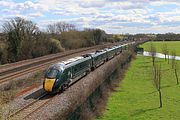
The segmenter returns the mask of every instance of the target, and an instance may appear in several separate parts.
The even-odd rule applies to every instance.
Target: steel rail
[[[44,100],[41,100],[46,97],[47,97],[47,95],[49,94],[45,93],[43,94],[35,100],[24,106],[13,113],[7,118],[10,119],[16,119],[20,117],[20,119],[24,118],[23,119],[27,118],[32,114],[41,108],[49,102],[51,101],[54,96],[50,98],[48,98]],[[34,106],[37,105],[36,107]],[[23,113],[22,115],[20,114]]]

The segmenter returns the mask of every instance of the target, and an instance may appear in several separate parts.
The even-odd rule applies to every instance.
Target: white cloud
[[[35,13],[32,13],[28,14],[28,16],[33,17],[39,17],[43,16],[43,14],[39,12]]]
[[[174,29],[175,24],[177,29],[180,22],[180,1],[172,0],[68,0],[70,1],[64,0],[30,0],[23,2],[17,2],[9,0],[2,0],[0,3],[0,8],[3,7],[0,11],[2,15],[1,19],[8,19],[11,17],[20,16],[27,19],[32,20],[38,24],[39,26],[43,27],[50,23],[58,21],[64,21],[72,23],[77,25],[81,27],[95,27],[102,28],[109,32],[124,32],[124,33],[129,31],[130,33],[137,32],[143,32],[143,30],[147,32],[152,31],[160,31],[163,27],[169,26],[169,28],[164,29],[168,32],[170,30],[179,31]],[[160,10],[161,6],[167,5],[169,4],[176,6],[176,8],[169,8],[166,11]],[[152,30],[156,28],[158,30]],[[40,18],[42,19],[37,19],[37,17]]]
[[[100,7],[104,7],[105,5],[105,1],[101,0],[85,0],[87,1],[83,1],[79,3],[79,7],[80,6],[84,8],[96,7],[99,8]]]
[[[3,0],[1,1],[0,2],[0,6],[9,7],[13,6],[15,3],[11,1],[6,0],[8,1]]]
[[[16,4],[16,7],[20,9],[27,9],[32,8],[33,9],[37,9],[37,5],[33,3],[30,1],[25,1],[24,3],[20,3]]]
[[[153,6],[155,6],[159,7],[160,6],[172,4],[180,6],[178,5],[180,5],[180,1],[178,0],[156,0],[158,1],[153,1],[149,3]]]
[[[17,14],[21,13],[17,10],[5,9],[2,9],[1,12],[4,12],[2,13],[6,15],[7,14]]]

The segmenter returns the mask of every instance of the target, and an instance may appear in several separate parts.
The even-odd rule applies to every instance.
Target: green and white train
[[[111,59],[122,52],[122,51],[126,50],[128,46],[133,44],[136,42],[131,42],[129,43],[117,46],[114,46],[110,48],[104,48],[106,49],[95,51],[97,52],[87,54],[73,58],[67,60],[62,62],[51,65],[48,69],[45,74],[45,78],[43,82],[43,89],[47,92],[51,93],[55,93],[60,91],[64,91],[70,85],[78,80],[101,65],[107,61]]]

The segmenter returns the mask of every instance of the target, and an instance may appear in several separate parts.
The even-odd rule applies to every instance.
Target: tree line
[[[180,34],[171,33],[168,33],[164,34],[157,34],[157,35],[155,39],[155,40],[162,41],[179,41],[180,39]]]
[[[166,33],[164,34],[148,34],[148,35],[150,39],[150,40],[155,41],[180,41],[180,34],[172,33]]]
[[[2,28],[2,33],[0,33],[0,64],[2,64],[14,62],[18,61],[37,57],[45,55],[59,52],[64,51],[70,49],[75,49],[83,47],[87,47],[100,44],[104,42],[112,41],[108,38],[109,36],[104,30],[98,29],[88,29],[78,30],[75,25],[64,22],[58,22],[47,25],[45,30],[43,32],[34,22],[19,17],[15,17],[3,23]]]
[[[160,41],[180,41],[180,34],[170,33],[167,33],[163,34],[134,34],[136,35],[128,34],[119,34],[113,35],[113,38],[117,41],[128,40],[132,40],[136,41],[143,40]]]

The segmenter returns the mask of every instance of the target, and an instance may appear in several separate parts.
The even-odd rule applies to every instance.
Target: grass
[[[138,56],[137,59],[132,62],[131,66],[127,72],[124,79],[120,84],[121,86],[120,85],[115,93],[114,91],[110,97],[109,97],[105,112],[104,113],[100,118],[97,118],[97,120],[179,120],[180,118],[180,97],[179,93],[180,89],[180,85],[176,85],[176,80],[173,71],[171,70],[171,66],[164,61],[164,59],[157,59],[158,61],[156,62],[160,63],[163,71],[162,74],[162,89],[163,107],[159,109],[159,96],[155,88],[151,79],[151,69],[152,71],[151,59],[148,57]],[[180,71],[178,71],[179,75],[180,78]],[[178,61],[179,66],[180,65],[180,61]]]
[[[180,56],[180,46],[179,48],[180,44],[180,41],[167,41],[165,42],[152,42],[155,46],[157,50],[157,52],[163,53],[162,52],[162,47],[163,43],[166,43],[170,52],[171,55],[171,51],[174,50],[175,50],[177,55]],[[144,44],[139,47],[145,48],[144,49],[145,51],[149,51],[149,47],[151,42],[148,42]]]

